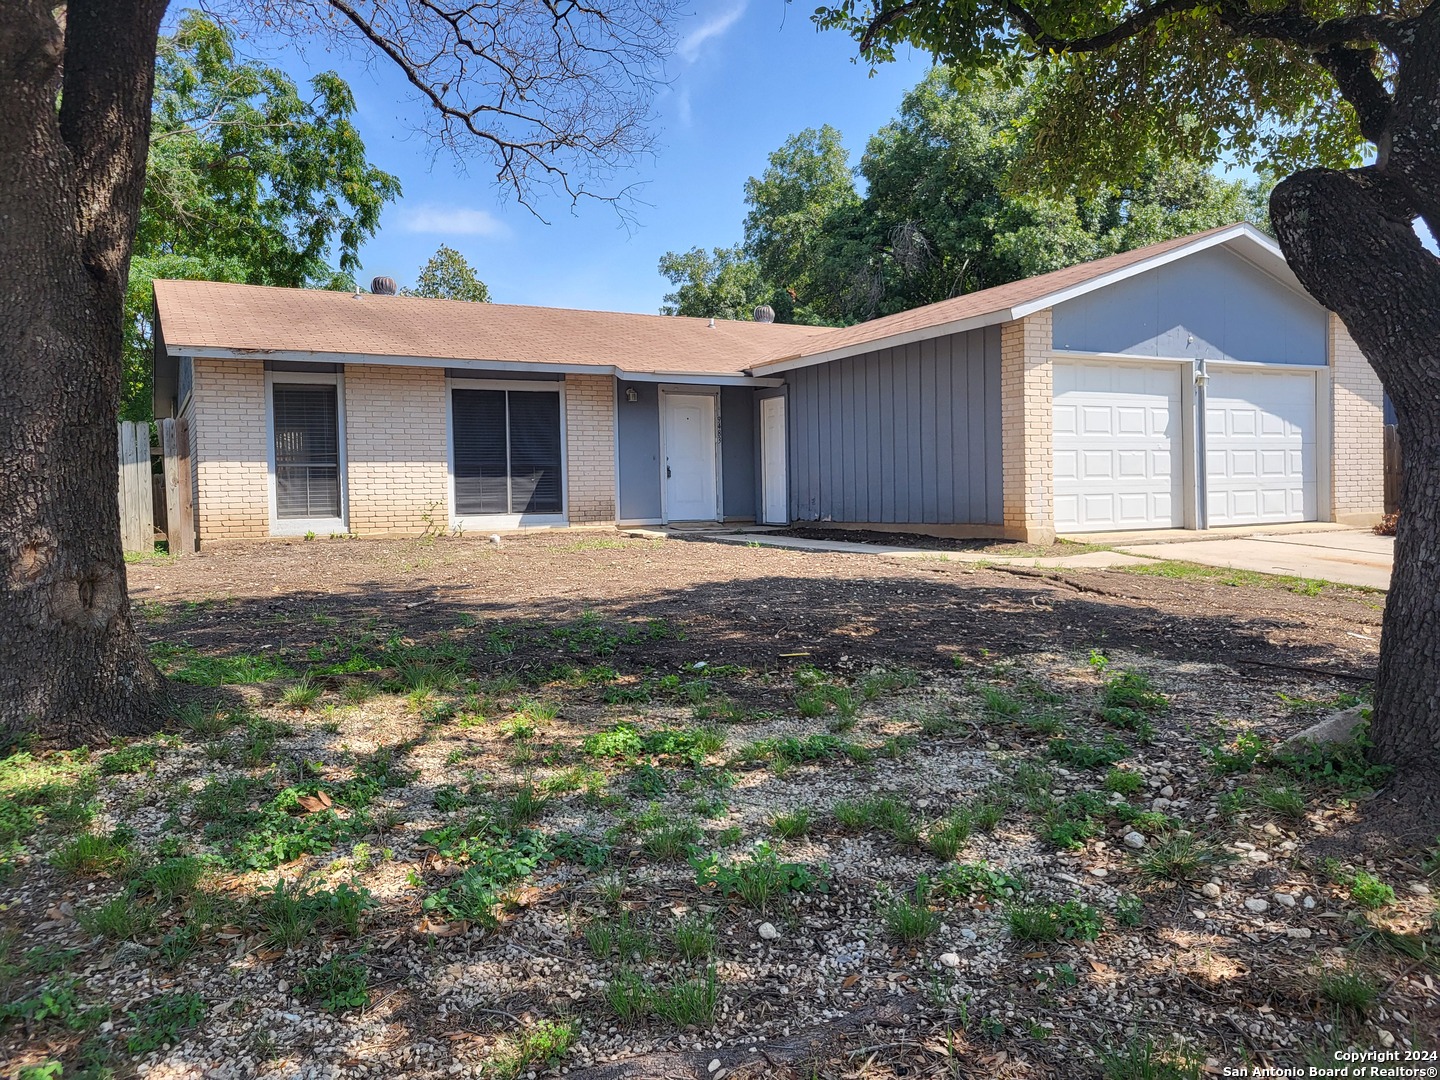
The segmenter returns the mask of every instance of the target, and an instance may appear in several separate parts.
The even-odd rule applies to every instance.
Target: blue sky
[[[665,251],[726,245],[740,240],[744,181],[765,169],[766,156],[794,132],[828,122],[842,131],[856,160],[868,137],[896,113],[903,93],[922,78],[930,63],[925,56],[906,57],[870,76],[868,66],[852,63],[854,42],[838,32],[819,33],[807,18],[814,5],[776,0],[696,0],[695,13],[679,24],[680,44],[668,67],[670,84],[656,101],[659,152],[615,181],[641,183],[635,222],[628,232],[608,206],[582,203],[574,214],[564,199],[548,199],[537,206],[551,223],[543,224],[524,208],[500,199],[482,160],[463,168],[414,129],[424,121],[423,107],[406,93],[406,84],[383,59],[364,63],[311,46],[303,56],[264,55],[299,78],[331,66],[350,82],[358,101],[357,123],[372,161],[401,178],[405,195],[385,212],[381,229],[362,251],[362,282],[383,273],[406,285],[441,242],[461,250],[490,288],[494,301],[655,313],[668,286],[655,267]]]

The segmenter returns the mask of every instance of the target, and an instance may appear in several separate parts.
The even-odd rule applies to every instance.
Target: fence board
[[[1384,427],[1384,496],[1386,514],[1399,510],[1399,505],[1403,475],[1403,459],[1397,426],[1392,424]]]
[[[121,421],[117,430],[119,465],[117,484],[123,550],[127,552],[148,552],[153,550],[153,487],[150,477],[149,424]]]
[[[175,554],[186,555],[194,553],[196,549],[194,514],[193,464],[190,451],[189,421],[184,418],[176,419],[174,429],[177,453],[178,507],[179,513],[174,537],[170,541],[170,551]]]

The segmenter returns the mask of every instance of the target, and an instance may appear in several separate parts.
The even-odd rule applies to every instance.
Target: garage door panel
[[[1058,528],[1080,531],[1133,528],[1173,527],[1182,523],[1175,517],[1181,485],[1179,445],[1172,445],[1174,419],[1179,416],[1181,367],[1116,361],[1057,361],[1054,368],[1054,405],[1055,515]],[[1079,416],[1078,425],[1066,422],[1069,415]]]
[[[1314,372],[1211,368],[1206,411],[1206,482],[1209,525],[1216,526],[1311,520],[1317,517],[1316,432],[1317,383]]]

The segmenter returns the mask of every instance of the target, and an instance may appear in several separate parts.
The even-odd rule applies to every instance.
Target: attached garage
[[[1318,444],[1317,373],[1313,370],[1209,366],[1205,410],[1205,460],[1207,521],[1212,526],[1259,524],[1309,521],[1318,519]]]
[[[1054,371],[1053,437],[1054,441],[1054,509],[1058,530],[1087,531],[1180,527],[1183,523],[1182,430],[1182,366],[1177,364],[1141,364],[1129,361],[1056,359]]]

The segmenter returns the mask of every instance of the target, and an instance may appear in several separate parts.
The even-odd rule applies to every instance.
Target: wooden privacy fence
[[[153,473],[149,423],[121,421],[118,426],[119,454],[118,496],[123,550],[127,553],[149,553],[154,551],[157,523],[162,527],[170,554],[185,554],[194,552],[194,529],[188,433],[185,420],[165,419],[158,422],[160,441],[158,451],[164,470],[158,476]]]
[[[1387,514],[1398,510],[1403,476],[1403,460],[1397,425],[1389,424],[1384,427],[1384,494],[1385,510]]]

